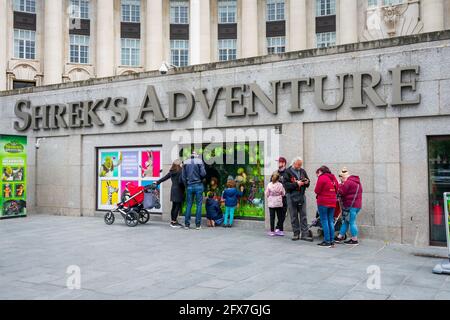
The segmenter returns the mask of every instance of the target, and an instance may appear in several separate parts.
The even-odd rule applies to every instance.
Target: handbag
[[[358,183],[357,188],[357,189],[354,196],[351,204],[349,208],[342,206],[342,215],[344,220],[348,222],[349,222],[350,218],[349,211],[350,213],[350,208],[352,208],[356,199],[356,198],[358,194],[360,185]]]

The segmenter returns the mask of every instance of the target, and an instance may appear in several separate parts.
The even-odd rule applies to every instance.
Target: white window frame
[[[170,23],[173,24],[189,24],[190,19],[189,18],[189,1],[177,0],[176,1],[172,0],[170,2]],[[186,11],[186,16],[182,11]]]
[[[177,67],[181,67],[189,65],[189,40],[170,40],[170,54],[171,64],[177,66]],[[175,61],[174,57],[176,57],[178,61]],[[186,63],[181,63],[183,59]]]
[[[235,39],[219,39],[218,42],[218,60],[221,61],[227,61],[236,60],[237,56],[237,40]]]
[[[267,44],[267,53],[270,54],[277,54],[286,52],[286,38],[285,36],[282,36],[278,37],[268,37],[266,38]]]
[[[281,21],[285,20],[285,0],[267,0],[266,3],[266,21]]]
[[[18,29],[14,29],[14,57],[19,59],[36,60],[36,32],[31,30]],[[27,48],[29,48],[29,52],[27,55]],[[19,50],[22,48],[23,51]]]
[[[89,64],[90,58],[89,60],[90,48],[90,37],[85,35],[77,35],[71,34],[69,42],[69,59],[70,63],[79,64]],[[83,51],[86,53],[85,58],[81,56]]]
[[[336,0],[316,0],[316,16],[318,17],[323,16],[336,15]]]
[[[121,38],[121,66],[139,67],[141,63],[141,46],[140,39],[128,38]]]
[[[14,0],[14,11],[30,13],[36,13],[36,1],[34,0]],[[3,0],[5,1],[7,0]]]
[[[121,0],[121,22],[125,22],[140,23],[141,17],[140,18],[141,12],[141,5],[140,0]]]
[[[237,1],[235,0],[218,0],[218,24],[236,23],[237,19],[236,20],[237,12]]]
[[[90,13],[90,1],[88,0],[70,0],[70,18],[75,19],[89,19]]]
[[[336,45],[336,32],[324,32],[322,33],[316,33],[316,47],[319,48],[323,48]]]
[[[382,2],[383,6],[392,6],[402,4],[404,3],[404,0],[383,0]]]

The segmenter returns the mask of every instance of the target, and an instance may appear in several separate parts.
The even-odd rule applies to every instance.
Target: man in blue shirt
[[[182,178],[183,182],[186,187],[187,201],[187,206],[185,216],[185,229],[189,229],[191,220],[191,211],[194,198],[195,196],[196,206],[196,228],[198,231],[201,227],[202,204],[204,187],[202,181],[202,180],[206,175],[205,167],[203,162],[195,152],[193,152],[190,158],[184,161],[183,165],[182,174]]]

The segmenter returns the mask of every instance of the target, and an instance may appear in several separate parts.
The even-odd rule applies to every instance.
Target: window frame
[[[171,64],[177,67],[181,67],[188,66],[189,64],[189,40],[181,40],[174,39],[170,40],[170,58]],[[177,61],[174,60],[174,56],[176,56],[177,60]]]
[[[189,1],[177,0],[171,0],[170,3],[169,14],[170,24],[189,24],[190,20],[190,14]],[[185,9],[186,12],[182,12],[181,8]]]
[[[90,1],[88,0],[70,0],[71,11],[69,15],[71,19],[90,19]],[[73,8],[78,8],[76,12],[74,12]],[[85,11],[84,13],[83,9],[84,7]]]
[[[142,22],[141,21],[141,4],[140,0],[121,0],[121,22],[138,23]]]
[[[70,34],[69,41],[69,62],[73,64],[89,64],[90,62],[90,36],[84,35],[82,35]],[[83,52],[87,53],[86,54],[86,60],[82,62],[82,58],[83,60],[81,53]],[[74,52],[78,53],[77,54],[76,56],[72,56],[73,51]],[[78,40],[76,41],[72,41],[76,39]],[[87,39],[87,43],[86,45],[86,41]],[[82,41],[79,40],[84,40]],[[74,59],[71,58],[76,58]]]
[[[233,24],[237,22],[237,1],[235,0],[218,0],[218,5],[217,9],[218,13],[218,23],[221,24]],[[222,15],[224,12],[226,19],[224,20],[222,19]]]
[[[13,43],[14,41],[13,50],[13,54],[14,58],[18,59],[31,60],[36,60],[36,31],[31,30],[19,29],[13,28]],[[29,52],[27,55],[27,48],[29,48]],[[21,55],[21,47],[23,51]]]
[[[336,0],[316,0],[316,17],[319,17],[336,15]]]
[[[14,0],[13,6],[13,10],[17,12],[22,12],[35,14],[36,12],[36,0]]]
[[[130,38],[121,38],[121,57],[120,55],[121,66],[134,67],[141,67],[141,43],[140,39]],[[133,43],[135,45],[129,45]]]
[[[286,18],[286,5],[285,0],[267,0],[266,3],[266,21],[270,22],[275,21],[284,21]],[[272,6],[273,6],[273,15],[272,13],[272,9],[268,8]]]
[[[229,61],[236,60],[237,58],[237,39],[220,39],[219,38],[217,48],[218,46],[218,60],[222,62],[223,61]],[[223,56],[226,59],[222,59]]]
[[[316,47],[319,48],[324,48],[337,45],[336,44],[336,32],[334,31],[332,32],[326,32],[316,33]],[[330,35],[330,39],[325,41],[323,41],[323,37]],[[319,43],[319,37],[322,37],[322,39]]]
[[[286,36],[278,36],[276,37],[267,37],[266,40],[267,50],[267,54],[276,54],[285,53],[286,51]]]

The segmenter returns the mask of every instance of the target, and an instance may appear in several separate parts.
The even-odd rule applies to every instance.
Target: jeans
[[[173,221],[177,221],[178,215],[181,213],[182,209],[182,202],[172,202],[171,216],[171,220]]]
[[[328,207],[322,206],[318,206],[318,209],[321,222],[324,236],[324,241],[330,243],[335,240],[334,239],[334,214],[335,208]]]
[[[195,196],[196,206],[196,226],[201,225],[202,211],[202,206],[203,194],[204,188],[202,183],[197,183],[199,184],[188,185],[187,188],[187,204],[185,216],[185,225],[189,226],[190,225],[191,217],[191,212],[193,201],[194,196]]]
[[[277,216],[278,221],[277,225],[277,229],[278,229],[283,232],[283,228],[284,216],[285,213],[282,206],[277,208],[269,208],[270,216],[270,229],[273,233],[275,230],[275,216]]]
[[[360,210],[360,208],[350,208],[349,211],[349,221],[344,220],[339,233],[341,236],[345,235],[348,229],[349,226],[352,237],[357,237],[358,233],[358,229],[356,223],[356,219],[358,214]]]
[[[228,225],[226,224],[232,225],[233,223],[234,214],[235,210],[235,207],[230,207],[226,206],[225,208],[224,221],[224,225]],[[228,221],[229,219],[229,223]]]

